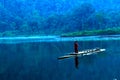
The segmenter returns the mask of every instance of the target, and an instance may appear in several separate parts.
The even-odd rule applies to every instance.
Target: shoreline
[[[120,35],[115,35],[105,36],[107,35],[102,36],[98,35],[100,36],[90,36],[76,37],[67,37],[53,36],[43,36],[45,37],[41,36],[39,36],[35,37],[37,36],[27,37],[1,37],[0,40],[0,44],[9,44],[24,43],[31,43],[36,42],[34,43],[39,42],[71,42],[72,41],[73,42],[77,40],[78,41],[107,41],[116,40],[120,40]]]

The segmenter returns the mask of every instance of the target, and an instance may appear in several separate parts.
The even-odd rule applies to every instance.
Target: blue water
[[[119,40],[120,40],[120,34],[116,35],[104,35],[92,36],[88,36],[74,37],[67,37],[53,36],[36,36],[22,37],[0,37],[0,43],[11,44],[22,43],[37,42],[60,42],[75,41],[102,41],[100,40],[104,41]]]
[[[120,0],[0,0],[0,80],[120,80],[120,34],[116,35],[109,35],[111,34],[115,34],[119,33],[120,28]],[[58,57],[66,55],[74,51],[74,41],[78,41],[80,52],[81,50],[92,49],[97,47],[102,48],[107,50],[98,54],[80,57],[78,59],[79,62],[78,69],[75,66],[75,57],[63,60],[58,60]],[[95,35],[101,34],[102,30],[106,29],[103,32],[103,34],[110,34],[108,35],[98,36],[74,37],[60,37],[60,35],[66,33],[86,31],[81,34],[88,35],[92,33],[92,30],[100,30],[95,32],[94,36]],[[52,36],[56,34],[58,36]],[[112,29],[115,30],[116,31],[112,31]],[[88,34],[85,32],[88,31]],[[48,36],[41,36],[46,35]],[[78,34],[74,33],[72,34]]]
[[[101,48],[105,48],[106,50],[105,52],[101,52],[100,54],[93,55],[81,57],[79,57],[79,67],[77,70],[74,63],[74,58],[67,59],[63,60],[58,60],[57,58],[60,56],[62,56],[74,51],[73,45],[74,43],[74,41],[61,41],[43,42],[37,41],[37,42],[17,43],[13,43],[15,44],[9,43],[11,44],[5,43],[1,43],[0,46],[0,80],[115,80],[115,79],[119,80],[120,78],[120,67],[119,69],[120,63],[120,41],[119,39],[117,40],[111,40],[107,41],[105,40],[91,41],[93,40],[87,41],[78,41],[79,46],[79,50],[83,50],[88,49],[99,47]]]

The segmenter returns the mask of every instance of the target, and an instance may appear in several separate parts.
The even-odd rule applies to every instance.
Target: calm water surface
[[[106,40],[97,41],[93,40],[95,41],[78,41],[79,45],[79,50],[83,50],[88,49],[99,47],[101,48],[105,48],[106,50],[105,52],[101,52],[100,54],[93,55],[81,57],[79,57],[79,67],[77,70],[74,63],[74,58],[67,59],[63,60],[58,60],[57,58],[60,56],[62,56],[74,51],[73,45],[74,43],[74,41],[62,41],[42,42],[32,42],[11,44],[1,43],[0,46],[0,80],[113,80],[115,79],[120,80],[120,40],[111,40],[106,41]]]

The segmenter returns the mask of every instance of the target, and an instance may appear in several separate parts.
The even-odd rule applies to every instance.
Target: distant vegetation
[[[0,11],[1,9],[0,16],[0,36],[4,37],[5,36],[22,36],[41,35],[60,35],[64,33],[77,32],[81,32],[78,34],[83,34],[84,32],[89,31],[88,35],[89,34],[93,34],[91,33],[98,31],[98,34],[100,31],[100,34],[108,34],[107,29],[108,31],[110,27],[112,29],[113,27],[117,29],[120,27],[120,9],[117,10],[113,9],[101,10],[97,10],[93,4],[87,3],[82,3],[81,5],[74,7],[70,7],[72,8],[67,11],[66,11],[70,6],[70,4],[66,4],[67,6],[63,8],[61,7],[62,3],[59,3],[59,5],[56,1],[55,5],[48,3],[52,7],[48,6],[45,6],[45,4],[42,4],[42,2],[38,4],[37,0],[30,0],[27,2],[24,0],[3,0],[4,2],[1,1],[0,4]],[[118,33],[119,31],[115,32]],[[45,9],[42,8],[46,7],[45,8]],[[55,2],[50,2],[53,3]],[[57,5],[59,6],[54,6]],[[54,11],[49,11],[52,10]],[[60,10],[57,10],[58,9]],[[55,12],[57,13],[54,13]]]
[[[85,36],[90,36],[103,35],[113,35],[120,34],[120,28],[109,28],[107,29],[101,30],[97,30],[87,31],[75,32],[65,33],[60,36],[62,37],[72,37]]]

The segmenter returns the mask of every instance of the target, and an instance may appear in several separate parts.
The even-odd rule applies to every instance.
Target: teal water
[[[120,34],[116,35],[110,35],[112,34],[116,34],[120,32],[120,0],[0,0],[0,80],[120,80],[120,67],[119,69],[120,63]],[[78,41],[79,45],[79,50],[83,50],[90,49],[98,47],[106,49],[106,51],[99,54],[81,57],[79,57],[79,66],[76,70],[74,58],[67,59],[63,60],[59,60],[56,58],[67,54],[74,51],[73,45],[76,40]],[[41,36],[44,35],[61,35],[65,33],[71,33],[75,36],[73,32],[80,32],[84,35],[89,35],[94,32],[96,33],[93,35],[104,34],[109,34],[109,35],[81,37],[70,37],[50,36]],[[32,37],[19,37],[21,36],[34,36]],[[86,33],[88,30],[88,34]]]
[[[73,45],[74,43],[74,41],[62,41],[42,42],[32,42],[11,44],[1,43],[0,46],[0,80],[112,80],[116,79],[119,80],[120,78],[120,67],[119,69],[120,63],[120,40],[110,40],[108,41],[104,40],[94,41],[90,40],[92,41],[78,41],[79,45],[79,50],[82,50],[94,48],[98,47],[107,49],[106,50],[106,51],[99,54],[81,57],[79,57],[79,67],[77,70],[74,63],[74,58],[67,59],[63,60],[58,60],[57,58],[60,56],[62,56],[74,51]]]

